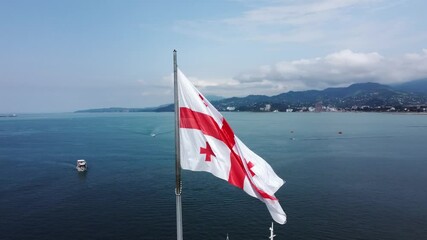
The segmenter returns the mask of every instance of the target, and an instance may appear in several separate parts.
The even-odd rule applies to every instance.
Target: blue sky
[[[0,0],[0,113],[45,112],[64,112],[89,108],[112,107],[148,107],[172,102],[172,51],[177,48],[179,68],[206,94],[229,97],[256,94],[272,95],[292,90],[321,89],[328,87],[346,86],[353,83],[371,81],[388,84],[399,83],[427,77],[427,2],[420,0],[407,1],[401,0],[326,0],[310,1],[282,0],[154,1],[16,1]]]

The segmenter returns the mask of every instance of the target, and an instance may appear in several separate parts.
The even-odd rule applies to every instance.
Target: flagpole
[[[176,184],[175,188],[176,200],[176,210],[177,232],[177,240],[183,240],[182,219],[182,206],[181,197],[182,189],[181,176],[180,153],[180,145],[179,140],[180,142],[179,129],[179,115],[178,92],[178,88],[177,65],[177,52],[175,49],[173,52],[174,78],[174,96],[175,118],[175,162]]]
[[[270,228],[269,227],[270,233],[270,237],[269,238],[270,240],[274,240],[274,237],[277,235],[274,235],[273,222],[272,223],[272,224]]]

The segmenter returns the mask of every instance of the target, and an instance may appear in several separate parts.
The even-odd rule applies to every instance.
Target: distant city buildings
[[[352,112],[350,111],[359,112],[357,111],[364,112],[422,112],[427,113],[427,104],[419,105],[388,106],[375,106],[365,105],[357,106],[359,105],[354,105],[350,107],[344,107],[340,108],[332,105],[323,105],[320,101],[313,106],[309,106],[297,105],[298,106],[286,105],[286,106],[275,104],[271,104],[269,103],[260,105],[264,107],[253,108],[249,107],[251,106],[245,107],[227,106],[219,109],[225,111],[243,111],[276,112],[334,112]]]
[[[317,102],[315,105],[315,112],[321,112],[322,111],[322,107],[323,107],[321,102]]]
[[[271,111],[271,104],[265,104],[265,107],[261,107],[260,110],[260,111],[264,111],[267,112]]]

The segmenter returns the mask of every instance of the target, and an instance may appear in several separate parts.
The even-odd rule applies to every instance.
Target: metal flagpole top
[[[274,240],[274,237],[277,235],[274,235],[274,231],[273,224],[274,224],[272,221],[272,224],[270,228],[269,227],[270,231],[270,235],[269,239],[272,240]]]

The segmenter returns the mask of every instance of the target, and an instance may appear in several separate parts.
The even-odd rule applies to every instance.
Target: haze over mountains
[[[353,84],[347,87],[335,88],[329,88],[322,90],[292,91],[273,96],[257,95],[251,95],[244,97],[223,98],[216,96],[207,97],[215,107],[222,111],[230,110],[237,111],[261,111],[268,104],[271,110],[285,111],[290,108],[305,109],[319,104],[345,110],[360,108],[370,109],[391,108],[401,108],[409,106],[414,106],[427,105],[427,79],[423,79],[392,86],[369,82]],[[149,108],[116,108],[98,109],[82,110],[76,112],[167,112],[175,110],[172,104]]]

